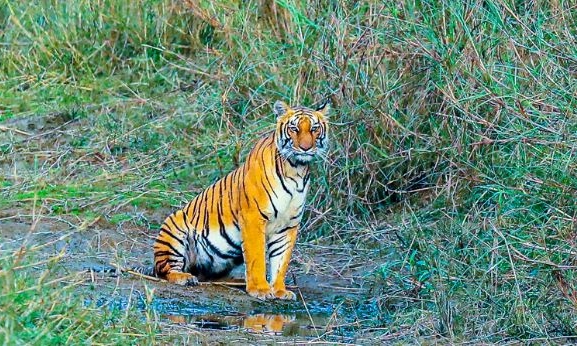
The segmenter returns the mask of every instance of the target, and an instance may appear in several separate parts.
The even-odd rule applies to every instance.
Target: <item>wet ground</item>
[[[301,244],[297,245],[287,280],[289,286],[299,297],[296,302],[276,301],[264,302],[246,295],[242,283],[204,283],[196,287],[182,287],[163,282],[156,282],[126,273],[111,272],[111,264],[124,267],[150,263],[152,236],[147,229],[126,224],[114,226],[100,219],[90,225],[78,224],[76,220],[50,217],[15,215],[5,211],[0,216],[0,250],[16,249],[26,244],[35,248],[37,255],[47,257],[61,254],[60,267],[64,274],[80,272],[84,280],[80,290],[87,303],[103,307],[125,309],[134,307],[145,313],[152,313],[168,328],[190,328],[199,333],[199,340],[209,342],[221,340],[243,340],[248,343],[259,342],[307,342],[318,340],[349,343],[356,341],[351,337],[363,319],[370,319],[371,307],[363,308],[362,303],[365,292],[360,285],[358,267],[344,256],[339,256],[338,250]],[[355,310],[355,314],[351,315],[351,309]]]

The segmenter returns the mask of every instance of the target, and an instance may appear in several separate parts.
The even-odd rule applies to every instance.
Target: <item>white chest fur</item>
[[[284,180],[286,189],[277,189],[276,193],[271,198],[274,208],[268,208],[271,216],[268,223],[267,222],[266,231],[267,235],[272,235],[288,227],[293,227],[299,224],[304,210],[306,197],[309,188],[308,179],[297,177]]]

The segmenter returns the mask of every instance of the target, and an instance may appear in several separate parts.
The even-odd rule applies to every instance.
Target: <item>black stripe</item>
[[[286,177],[291,180],[295,183],[297,192],[301,193],[302,192],[304,191],[304,186],[303,184],[303,189],[298,190],[300,189],[298,188],[299,184],[298,183],[294,178],[290,177]]]
[[[246,191],[245,178],[244,180],[246,172],[243,169],[242,176],[240,179],[241,185],[240,187],[243,195],[247,203],[247,205],[250,209],[250,200],[248,195]]]
[[[274,212],[274,217],[277,218],[278,216],[278,211],[272,199],[272,196],[271,196],[263,182],[261,182],[265,192],[268,197],[269,200]]]
[[[202,233],[203,237],[208,237],[209,231],[210,233],[210,229],[209,214],[208,209],[205,205],[204,222]]]
[[[287,187],[284,181],[284,177],[282,175],[280,171],[280,166],[276,159],[275,161],[275,170],[276,174],[280,181],[283,188],[291,197],[292,198],[293,196],[289,189]]]
[[[242,251],[241,247],[237,244],[233,242],[226,232],[226,230],[221,214],[223,209],[219,206],[218,214],[217,217],[220,229],[220,234],[225,240],[228,244],[230,246],[236,250],[237,252],[241,252]]]
[[[161,250],[159,251],[155,251],[154,253],[154,257],[161,256],[175,256],[175,254],[169,251]]]
[[[184,210],[183,213],[183,218],[184,224],[186,227],[188,232],[189,230],[189,225],[188,214],[188,209],[190,206],[190,202],[188,206],[187,205],[187,210]]]
[[[166,260],[161,260],[163,261],[156,262],[154,266],[155,270],[158,272],[164,272],[164,269],[166,266],[167,265]]]
[[[156,239],[156,243],[162,244],[168,247],[169,248],[180,257],[184,257],[184,255],[178,251],[175,247],[174,249],[173,245],[168,242],[164,241],[160,239]]]
[[[231,206],[231,210],[232,208],[233,203],[232,184],[234,176],[236,173],[236,169],[234,172],[228,175],[227,174],[226,180],[227,178],[227,184],[226,188],[228,189],[228,195],[229,205]]]
[[[187,232],[180,228],[176,222],[174,217],[175,215],[176,214],[171,214],[169,217],[170,221],[174,224],[174,228],[175,228],[179,231],[184,234],[188,233]]]
[[[210,189],[206,189],[203,203],[204,211],[204,222],[202,231],[202,235],[206,237],[208,236],[210,223],[209,222],[209,216],[208,203],[207,205],[208,199],[208,195],[210,191]]]
[[[183,267],[184,269],[184,265],[183,261],[179,260],[167,259],[165,259],[157,263],[156,264],[157,269],[158,268],[160,272],[165,272],[166,265],[167,266],[169,266],[169,268],[173,268],[178,267],[170,264],[182,264],[181,270]],[[160,268],[158,267],[162,267],[163,268]]]
[[[278,238],[271,242],[267,244],[267,248],[269,248],[278,243],[285,240],[287,236],[286,234],[283,236]]]
[[[216,198],[215,200],[216,184],[215,186],[214,184],[210,186],[209,189],[211,193],[210,202],[210,211],[211,213],[214,212],[215,208],[215,204]]]
[[[206,249],[206,245],[205,245],[207,241],[206,238],[202,237],[203,241],[204,242],[200,242],[200,244],[202,248],[205,253],[209,258],[209,262],[212,264],[214,261],[214,256]],[[200,264],[204,267],[206,267],[207,266],[203,263]]]
[[[274,195],[278,198],[278,196],[274,188],[271,183],[268,175],[266,171],[264,173],[265,179]]]
[[[259,164],[260,162],[261,169],[263,169],[263,172],[266,167],[264,151],[264,148],[263,150],[260,154],[259,152],[257,157]]]
[[[266,143],[268,139],[268,138],[260,142],[261,144],[257,151],[256,150],[257,158],[265,159],[263,158],[264,154],[263,154],[266,147],[267,146]]]
[[[170,237],[178,242],[183,246],[185,246],[184,242],[180,238],[176,237],[173,233],[166,229],[162,228],[160,233],[164,232],[165,233],[170,236]]]
[[[238,257],[239,256],[233,255],[229,255],[231,254],[221,252],[220,249],[219,249],[215,246],[206,238],[204,238],[204,241],[207,246],[208,244],[208,246],[215,255],[221,258],[226,259],[233,259]]]
[[[203,191],[200,195],[196,197],[195,204],[195,211],[194,209],[195,215],[195,219],[194,228],[195,230],[199,230],[199,226],[200,220],[202,213],[202,208],[204,196],[206,192],[207,191]]]
[[[202,205],[205,209],[207,208],[208,200],[208,195],[210,191],[210,187],[203,191],[203,198]]]
[[[284,233],[289,230],[296,227],[297,226],[288,226],[284,228],[277,232],[276,233],[276,234],[280,234]]]
[[[254,199],[255,205],[256,203],[257,210],[258,210],[262,217],[268,221],[269,221],[269,217],[263,213],[263,211],[261,210],[259,205],[257,201],[255,200],[257,199]]]
[[[295,180],[295,182],[297,186],[296,188],[297,192],[301,193],[305,191],[306,185],[303,179],[301,179],[301,180],[303,184],[301,189],[298,188],[298,182],[297,184]]]
[[[188,213],[190,212],[190,208],[192,207],[192,201],[188,203],[187,204],[183,211],[186,217],[188,217]]]
[[[309,181],[310,177],[310,173],[307,169],[307,171],[303,179],[303,191],[304,189],[307,185]]]
[[[293,160],[289,159],[287,161],[291,167],[296,168],[300,167],[299,166],[299,165],[293,162]]]
[[[182,270],[183,270],[187,267],[188,257],[184,256],[183,258],[182,256]],[[187,253],[189,253],[188,248],[187,246],[186,254]]]
[[[289,243],[287,242],[275,249],[270,251],[268,257],[271,258],[278,256],[282,254],[287,250],[286,245]]]
[[[190,215],[187,215],[187,218],[190,218],[188,229],[189,227],[189,232],[195,228],[194,223],[195,225],[196,220],[198,217],[198,215],[196,211],[199,197],[197,196],[189,203],[192,209],[192,211],[189,210]]]
[[[224,188],[223,190],[224,179],[225,178],[221,179],[220,179],[217,186],[218,186],[218,193],[219,203],[222,199],[223,195]]]
[[[170,229],[169,225],[166,224],[166,222],[161,226],[160,231],[170,231]]]
[[[248,169],[246,170],[250,169],[250,165],[253,160],[255,156],[259,157],[258,153],[264,146],[265,140],[259,140],[256,145],[251,151],[246,161],[245,162],[245,167]]]
[[[195,232],[192,239],[194,247],[194,249],[196,254],[199,254],[199,244],[198,240],[199,234],[196,232]]]
[[[289,123],[286,123],[282,125],[282,126],[280,134],[280,140],[282,141],[281,148],[282,148],[286,147],[289,142],[290,144],[291,139],[288,128],[289,127]],[[290,124],[293,125],[294,127],[294,124]]]

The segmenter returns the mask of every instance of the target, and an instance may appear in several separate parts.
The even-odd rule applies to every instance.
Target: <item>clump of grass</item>
[[[23,248],[14,253],[2,252],[0,259],[0,305],[3,311],[0,317],[0,341],[4,344],[41,344],[45,345],[56,344],[131,344],[154,343],[158,338],[155,334],[158,327],[153,315],[147,314],[149,318],[145,320],[139,312],[132,310],[123,311],[107,308],[97,307],[92,303],[87,305],[79,293],[83,280],[76,274],[65,276],[56,273],[60,255],[40,260],[35,258],[40,246],[33,248]]]
[[[498,341],[506,338],[538,340],[575,334],[575,218],[577,128],[574,29],[577,14],[569,2],[451,1],[351,2],[335,1],[328,4],[287,1],[232,2],[228,1],[167,1],[95,2],[83,0],[75,2],[56,2],[48,6],[3,2],[0,6],[1,49],[0,118],[8,127],[19,128],[33,113],[43,119],[60,113],[75,114],[58,124],[45,124],[31,136],[4,131],[0,147],[5,174],[0,181],[4,208],[30,209],[39,202],[53,213],[99,213],[114,221],[134,208],[170,208],[180,204],[236,165],[255,137],[273,126],[270,106],[277,98],[309,106],[329,96],[333,103],[331,122],[333,152],[317,169],[303,241],[313,240],[355,248],[375,246],[382,255],[365,268],[374,285],[373,301],[381,310],[371,323],[386,337],[410,327],[418,335],[440,335],[457,340]],[[58,148],[48,155],[45,148]]]

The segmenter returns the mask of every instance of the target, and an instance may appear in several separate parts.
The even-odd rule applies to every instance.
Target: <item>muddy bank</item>
[[[64,275],[80,271],[84,280],[78,289],[87,304],[110,308],[125,309],[134,307],[145,313],[152,313],[167,326],[178,328],[191,328],[218,340],[222,333],[240,335],[262,335],[294,341],[304,341],[318,339],[340,342],[354,342],[353,336],[364,320],[370,319],[375,308],[365,302],[367,291],[359,286],[359,264],[350,263],[350,259],[337,257],[335,249],[297,245],[286,283],[297,293],[298,300],[294,302],[278,301],[261,301],[246,295],[243,286],[231,286],[220,283],[204,283],[196,287],[182,287],[163,282],[155,282],[124,273],[108,272],[111,263],[127,266],[142,264],[150,264],[152,237],[148,230],[126,224],[114,226],[104,221],[96,222],[88,227],[75,220],[50,217],[4,216],[0,219],[0,250],[4,253],[15,250],[24,245],[35,249],[35,257],[49,257],[58,254],[62,255],[58,268]]]

